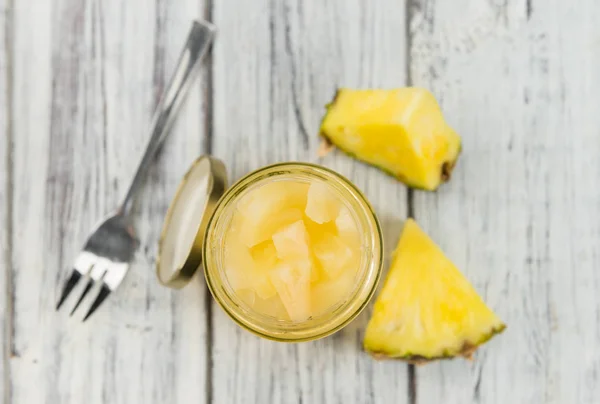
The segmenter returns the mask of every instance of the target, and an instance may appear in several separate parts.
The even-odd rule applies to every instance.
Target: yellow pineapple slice
[[[237,227],[240,233],[240,237],[246,246],[251,247],[271,238],[274,233],[281,228],[302,219],[306,203],[309,185],[298,181],[276,181],[261,186],[245,195],[237,206]]]
[[[277,294],[269,278],[269,268],[262,263],[257,263],[254,259],[249,249],[235,236],[227,237],[224,256],[225,262],[225,272],[230,285],[237,292],[246,289],[250,289],[255,291],[257,295],[264,299],[267,299]]]
[[[435,190],[442,183],[448,180],[460,152],[461,146],[461,139],[445,121],[436,99],[428,90],[420,88],[402,88],[389,90],[366,90],[340,89],[333,100],[327,107],[327,112],[322,122],[320,132],[323,137],[342,150],[357,158],[382,169],[412,187],[428,190]]]
[[[378,358],[395,358],[417,363],[438,359],[459,356],[469,357],[482,344],[498,333],[504,330],[505,326],[492,310],[488,308],[469,282],[448,259],[437,245],[419,228],[415,221],[409,219],[405,225],[393,261],[382,290],[375,303],[373,314],[368,324],[364,341],[365,349]]]
[[[286,310],[289,317],[292,321],[303,321],[308,319],[312,314],[310,302],[310,275],[311,269],[309,261],[304,260],[300,261],[289,261],[281,263],[269,273],[271,281],[275,288]]]
[[[322,224],[334,220],[338,215],[341,205],[340,198],[335,195],[325,183],[314,181],[310,186],[308,190],[306,207],[305,212],[308,217],[317,224]]]

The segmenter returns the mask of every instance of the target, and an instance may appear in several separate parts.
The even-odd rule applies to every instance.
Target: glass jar
[[[380,225],[372,208],[364,196],[350,181],[329,169],[314,164],[290,162],[264,167],[245,176],[228,189],[216,203],[214,193],[208,192],[207,209],[202,218],[197,217],[198,228],[190,232],[198,231],[197,237],[191,242],[183,243],[182,250],[186,251],[188,243],[195,252],[195,259],[185,259],[184,265],[171,265],[178,274],[180,267],[188,266],[184,278],[189,280],[191,268],[203,264],[206,282],[214,298],[224,311],[239,325],[245,329],[265,338],[279,341],[296,342],[318,339],[334,333],[352,321],[365,307],[375,292],[381,273],[383,258],[383,243]],[[229,285],[224,267],[225,240],[238,202],[249,192],[267,183],[280,180],[303,182],[320,181],[330,187],[352,214],[358,227],[361,243],[361,254],[360,263],[352,290],[345,298],[325,312],[300,322],[278,319],[255,311],[242,300]],[[173,250],[179,248],[164,242],[181,243],[181,236],[166,240],[164,228],[159,254],[159,263],[165,252],[173,263]],[[166,221],[173,229],[173,216],[187,217],[176,226],[193,227],[193,215],[177,213],[177,209],[170,209]],[[177,199],[189,199],[191,194],[179,189]],[[181,287],[180,282],[172,282],[170,286]],[[203,241],[200,256],[199,251],[199,239]],[[180,234],[191,231],[181,229]],[[202,188],[205,182],[197,187]],[[188,173],[187,177],[194,177]]]

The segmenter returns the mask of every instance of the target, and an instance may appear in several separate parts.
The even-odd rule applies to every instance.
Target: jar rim
[[[365,196],[350,180],[330,169],[316,164],[301,162],[287,162],[269,165],[248,173],[232,185],[221,198],[208,223],[206,236],[203,243],[204,271],[206,282],[213,297],[230,318],[241,327],[261,337],[277,341],[294,342],[313,340],[325,337],[341,329],[358,316],[367,305],[374,294],[381,276],[383,261],[383,239],[381,226],[373,209]],[[300,323],[280,322],[278,327],[260,322],[256,312],[250,312],[235,302],[235,298],[227,289],[228,283],[216,262],[215,253],[211,247],[216,240],[215,228],[218,228],[220,219],[227,209],[240,198],[246,189],[271,177],[301,175],[307,178],[318,178],[338,188],[345,196],[362,221],[362,237],[369,241],[362,255],[360,275],[357,279],[353,293],[332,312],[329,319],[324,315]]]

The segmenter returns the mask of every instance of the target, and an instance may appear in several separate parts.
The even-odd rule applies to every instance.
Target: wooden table
[[[0,221],[2,384],[4,403],[512,403],[600,403],[600,383],[600,3],[596,0],[563,1],[559,0],[369,0],[190,0],[168,1],[0,0]],[[360,350],[369,310],[338,334],[318,342],[290,345],[260,340],[235,326],[209,296],[201,276],[180,292],[160,287],[154,275],[156,248],[163,217],[177,184],[194,157],[208,152],[226,161],[232,179],[272,162],[295,160],[318,162],[346,175],[368,195],[383,223],[388,254],[397,241],[402,220],[411,214],[461,268],[489,304],[508,323],[508,330],[479,351],[474,361],[448,361],[415,368],[399,362],[375,362]],[[436,94],[449,121],[464,138],[464,151],[452,181],[435,193],[413,192],[379,171],[337,153],[317,159],[318,124],[336,87],[396,87],[408,85],[426,86]],[[148,138],[147,130],[154,105],[174,65],[192,18],[210,18],[219,28],[218,40],[151,174],[136,216],[142,245],[124,284],[86,324],[53,311],[59,285],[94,222],[118,205]]]

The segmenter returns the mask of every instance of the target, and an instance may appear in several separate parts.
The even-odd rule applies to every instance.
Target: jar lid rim
[[[158,256],[156,264],[156,272],[158,280],[162,285],[172,288],[180,288],[188,284],[191,279],[203,262],[202,246],[210,219],[216,209],[219,200],[224,193],[227,186],[227,177],[226,168],[223,162],[209,155],[202,155],[194,161],[181,181],[165,217],[158,246]]]

